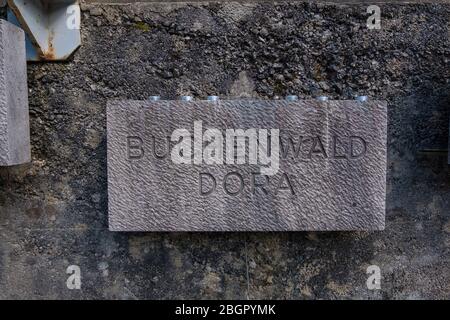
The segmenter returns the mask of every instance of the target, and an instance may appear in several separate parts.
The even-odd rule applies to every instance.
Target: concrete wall
[[[450,49],[448,38],[450,6],[446,4],[382,4],[382,30],[366,30],[366,5],[304,4],[299,2],[277,4],[253,3],[141,4],[113,6],[84,4],[82,15],[82,46],[70,62],[29,64],[32,164],[0,169],[0,298],[158,298],[272,298],[285,299],[342,298],[450,298],[450,178],[446,155],[448,133],[449,75],[448,60]],[[144,99],[154,93],[170,99],[187,92],[199,98],[211,94],[234,96],[253,96],[269,100],[293,92],[304,98],[319,94],[342,100],[360,92],[389,102],[387,229],[383,232],[311,233],[181,233],[177,234],[143,233],[112,233],[107,230],[105,111],[106,100],[112,98]],[[378,265],[382,273],[382,290],[372,292],[366,288],[366,267],[373,264]],[[68,290],[66,285],[68,265],[80,265],[82,276],[82,290]]]

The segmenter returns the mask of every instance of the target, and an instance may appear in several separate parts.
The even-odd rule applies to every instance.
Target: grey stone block
[[[0,20],[0,166],[7,166],[20,164],[29,162],[31,158],[30,151],[30,138],[29,121],[28,98],[25,44],[25,36],[23,30],[4,20]]]
[[[232,100],[218,102],[196,101],[114,101],[107,104],[109,228],[113,231],[288,231],[311,230],[380,230],[384,228],[386,182],[386,147],[387,115],[385,102],[373,101],[362,103],[354,101],[294,101],[259,101]],[[177,142],[168,142],[173,130],[184,128],[193,134],[193,122],[201,120],[203,128],[218,128],[223,133],[228,129],[280,129],[280,168],[275,175],[267,176],[259,174],[260,166],[253,164],[238,165],[234,164],[174,164],[167,150],[168,145],[171,151]]]

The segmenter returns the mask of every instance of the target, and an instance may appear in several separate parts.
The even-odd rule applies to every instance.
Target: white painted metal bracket
[[[27,61],[58,61],[65,60],[71,56],[81,44],[80,25],[80,8],[77,0],[8,0],[8,21],[20,26],[27,32]]]

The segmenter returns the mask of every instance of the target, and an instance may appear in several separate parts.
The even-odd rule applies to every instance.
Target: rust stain
[[[7,0],[8,5],[16,17],[22,27],[26,33],[29,37],[33,45],[37,51],[38,58],[33,60],[41,61],[60,61],[68,59],[80,46],[79,42],[72,52],[63,56],[58,57],[54,44],[55,31],[53,30],[51,31],[47,40],[47,49],[43,49],[37,40],[34,35],[23,16],[22,17],[21,11],[17,5],[13,0]],[[50,1],[46,0],[40,0],[43,7],[47,12],[49,8]],[[36,23],[40,23],[40,21],[43,17],[39,15],[35,19]],[[23,6],[28,5],[24,1]],[[74,3],[78,4],[79,0]]]
[[[54,60],[56,59],[56,55],[55,50],[53,45],[54,35],[54,31],[51,31],[48,40],[48,49],[47,51],[43,51],[41,55],[40,55],[42,59],[49,60]]]
[[[53,47],[52,45],[49,49],[41,54],[41,58],[45,60],[54,60],[56,59],[56,55]]]

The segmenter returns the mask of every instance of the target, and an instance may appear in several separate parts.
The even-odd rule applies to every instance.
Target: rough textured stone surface
[[[386,129],[387,122],[386,105],[380,102],[332,101],[328,102],[306,101],[301,102],[236,100],[214,102],[202,101],[187,102],[177,101],[145,102],[124,100],[108,102],[107,114],[109,228],[113,231],[289,231],[312,230],[384,230],[386,179]],[[221,130],[222,161],[227,161],[226,129],[279,130],[280,142],[278,157],[271,165],[275,171],[268,175],[262,175],[259,164],[249,164],[248,151],[246,164],[206,164],[204,160],[176,165],[170,156],[178,140],[170,142],[173,131],[183,129],[190,132],[189,144],[192,155],[205,131],[210,128]],[[206,152],[209,140],[206,136],[199,154]],[[231,151],[233,160],[237,155],[234,147]]]
[[[8,22],[4,20],[0,20],[0,166],[8,166],[26,163],[31,160],[30,149],[30,137],[29,120],[27,82],[25,47],[24,32]]]
[[[422,149],[447,149],[450,92],[448,58],[450,51],[448,33],[449,5],[382,5],[382,30],[366,30],[366,5],[250,4],[202,5],[84,6],[82,14],[82,47],[68,63],[29,65],[32,163],[14,168],[0,168],[0,298],[160,298],[277,298],[281,299],[346,298],[450,298],[450,176],[445,154],[422,153]],[[307,98],[323,93],[335,99],[350,99],[354,93],[365,94],[388,103],[388,145],[386,229],[378,232],[200,233],[115,233],[108,230],[107,211],[106,104],[107,99],[144,99],[158,93],[170,100],[189,92],[201,99],[209,94],[228,95],[253,95],[263,100],[292,93]],[[66,268],[73,264],[81,266],[82,290],[68,290]],[[366,267],[377,264],[382,272],[381,290],[368,291]]]

